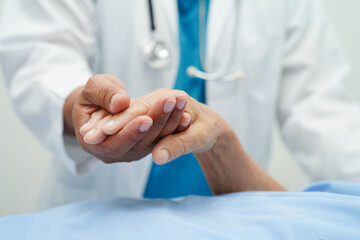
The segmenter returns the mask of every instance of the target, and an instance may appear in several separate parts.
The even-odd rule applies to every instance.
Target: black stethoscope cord
[[[155,32],[156,28],[154,18],[154,14],[152,0],[148,0],[148,6],[150,19],[151,27],[151,31],[154,32]]]

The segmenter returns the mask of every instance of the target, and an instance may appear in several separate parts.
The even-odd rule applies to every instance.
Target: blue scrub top
[[[197,195],[208,196],[212,194],[197,159],[192,154],[188,154],[177,159],[163,166],[159,166],[153,163],[146,188],[144,194],[144,198],[170,198],[191,195]],[[200,57],[199,30],[199,0],[178,0],[179,20],[180,61],[177,79],[174,88],[186,91],[192,97],[196,99],[200,102],[205,103],[205,83],[203,79],[191,78],[187,76],[186,71],[187,67],[191,65],[196,67],[202,69]],[[206,19],[208,14],[209,0],[206,0]],[[205,46],[205,42],[201,45]]]

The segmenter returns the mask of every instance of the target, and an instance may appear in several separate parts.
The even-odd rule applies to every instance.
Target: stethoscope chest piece
[[[169,46],[163,41],[162,41],[158,39],[157,38],[155,34],[151,34],[149,37],[142,40],[140,48],[141,50],[142,57],[144,61],[145,64],[149,67],[155,69],[161,69],[165,67],[170,63],[171,59],[171,54]]]

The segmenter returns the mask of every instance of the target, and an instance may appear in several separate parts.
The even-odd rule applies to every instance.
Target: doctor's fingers
[[[102,107],[111,113],[117,113],[125,109],[129,106],[130,102],[130,97],[124,85],[120,80],[115,77],[111,75],[105,74],[98,74],[100,75],[95,75],[89,79],[87,83],[83,89],[84,105],[88,105],[91,104]]]
[[[129,122],[121,131],[114,135],[108,136],[104,142],[96,145],[87,145],[87,151],[103,161],[104,163],[125,162],[131,162],[129,161],[140,159],[140,158],[133,157],[133,154],[131,150],[146,134],[152,126],[153,121],[150,117],[146,116],[138,116]],[[147,155],[151,150],[146,150],[148,151],[141,156]]]

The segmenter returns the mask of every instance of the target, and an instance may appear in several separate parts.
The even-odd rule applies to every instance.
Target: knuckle
[[[117,146],[113,146],[112,145],[108,146],[103,146],[102,150],[101,150],[103,155],[111,156],[116,157],[120,157],[124,154],[121,147]]]
[[[117,159],[119,160],[123,160],[127,158],[129,150],[130,150],[128,146],[126,145],[128,144],[124,145],[115,144],[111,143],[110,145],[106,145],[103,147],[104,151],[104,154],[108,154],[107,155]],[[128,143],[128,138],[127,141],[126,139],[127,143]]]
[[[141,111],[146,111],[146,113],[149,109],[151,105],[151,103],[149,101],[145,100],[143,101],[141,101],[137,102],[137,103],[139,107],[139,109],[143,110]]]
[[[187,147],[183,139],[179,137],[177,138],[175,138],[174,143],[174,149],[176,149],[178,154],[180,155],[184,155],[187,151]]]
[[[92,75],[94,76],[90,77],[85,85],[84,89],[83,90],[83,94],[84,92],[85,96],[90,96],[92,93],[93,89],[97,88],[96,87],[97,80],[98,82],[99,80],[99,75]]]
[[[93,152],[97,155],[95,156],[100,156],[104,159],[113,159],[113,158],[118,156],[119,155],[117,149],[114,148],[105,141],[106,142],[101,143],[97,145],[93,145]]]
[[[153,123],[154,121],[153,125],[155,126],[159,126],[159,127],[163,126],[164,129],[167,129],[169,127],[169,128],[173,126],[170,126],[171,124],[170,122],[168,126],[164,126],[167,125],[168,119],[168,117],[166,116],[159,116],[161,117],[157,117],[153,118]]]
[[[146,146],[141,144],[137,144],[130,150],[131,156],[129,159],[131,161],[138,160],[144,157],[149,154],[152,150],[153,147],[149,146]]]
[[[123,136],[129,141],[127,142],[130,142],[134,143],[138,142],[142,135],[143,134],[136,133],[138,134],[127,134]]]
[[[88,80],[86,85],[87,87],[91,87],[94,86],[97,81],[99,81],[99,77],[101,76],[98,75],[95,75],[91,76]]]
[[[207,141],[208,137],[208,135],[203,132],[201,132],[200,131],[199,136],[200,145],[204,145]]]
[[[131,108],[130,108],[127,110],[135,116],[146,114],[147,114],[149,110],[151,105],[147,100],[143,99],[139,99],[134,101],[131,103]]]
[[[111,94],[113,87],[111,86],[107,85],[105,86],[101,86],[98,92],[98,98],[100,101],[101,102],[105,104],[107,99],[110,99],[111,98]]]
[[[181,95],[188,97],[188,95],[185,91],[181,90],[174,90],[176,94]]]
[[[115,85],[119,86],[123,89],[126,90],[126,87],[122,81],[116,77],[110,74],[102,74],[103,78],[110,82],[115,84]]]
[[[151,149],[152,143],[150,142],[140,141],[132,147],[131,151],[133,151],[135,153],[142,153],[151,151]]]

